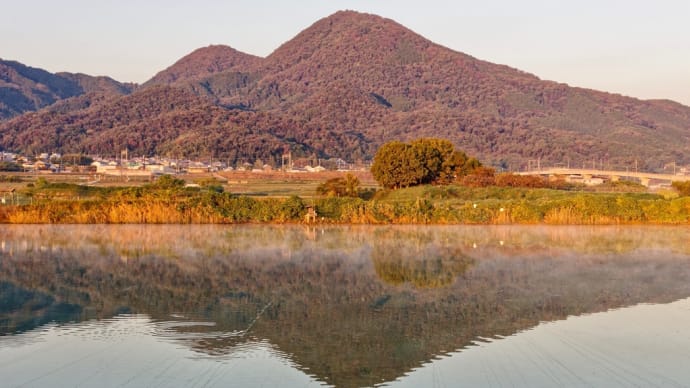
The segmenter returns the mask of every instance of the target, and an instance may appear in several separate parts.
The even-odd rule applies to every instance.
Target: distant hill
[[[54,74],[42,69],[30,67],[15,61],[0,60],[0,120],[4,120],[27,112],[34,111],[52,104],[60,100],[80,95],[89,92],[94,92],[123,94],[129,94],[134,88],[134,84],[122,84],[108,77],[94,77],[83,74],[60,73]]]
[[[250,71],[260,63],[261,58],[240,52],[228,46],[220,45],[212,45],[207,47],[198,49],[184,57],[168,68],[158,73],[151,79],[145,83],[145,86],[157,84],[171,84],[177,82],[182,82],[196,79],[206,77],[211,74],[229,71],[242,71],[246,72]]]
[[[121,83],[109,77],[103,76],[92,76],[80,73],[75,73],[59,72],[56,75],[74,82],[79,85],[83,93],[108,93],[118,95],[128,95],[138,87],[138,85],[133,83]]]
[[[319,133],[319,129],[304,127],[279,115],[268,112],[249,112],[222,108],[185,89],[159,85],[146,88],[127,97],[119,97],[89,94],[61,101],[37,113],[26,114],[0,126],[0,142],[8,149],[20,149],[32,155],[45,149],[115,156],[127,147],[133,155],[207,156],[242,162],[262,159],[266,161],[279,160],[283,153],[294,150],[295,154],[311,155],[315,151],[305,144],[313,142],[327,142],[332,146],[348,143],[348,135],[331,132],[320,133],[316,139],[288,137],[285,133],[297,133],[306,128],[308,133]],[[349,143],[357,144],[357,137],[350,136]]]
[[[690,164],[690,108],[670,101],[647,101],[540,80],[535,76],[506,66],[489,63],[435,44],[390,19],[344,10],[314,23],[263,59],[223,46],[210,46],[195,51],[158,74],[129,96],[91,100],[83,96],[76,102],[19,117],[0,125],[0,148],[35,152],[58,149],[115,155],[123,145],[136,153],[225,158],[231,162],[256,160],[278,163],[283,152],[292,151],[294,155],[342,158],[352,160],[371,158],[380,144],[393,139],[406,140],[424,136],[448,138],[468,153],[500,168],[521,169],[532,159],[541,159],[544,164],[567,163],[577,166],[594,163],[621,168],[637,163],[639,168],[660,169],[667,163]]]

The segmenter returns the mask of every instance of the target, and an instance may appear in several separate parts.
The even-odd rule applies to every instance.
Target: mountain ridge
[[[0,121],[14,117],[24,113],[41,109],[61,100],[92,92],[119,94],[123,95],[131,93],[136,88],[136,84],[127,84],[116,81],[109,77],[102,76],[96,77],[78,73],[51,73],[43,69],[31,67],[16,61],[0,59]]]

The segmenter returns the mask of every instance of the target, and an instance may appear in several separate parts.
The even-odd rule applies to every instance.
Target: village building
[[[155,175],[171,174],[175,174],[176,170],[172,167],[157,163],[152,163],[150,164],[146,164],[145,166],[145,170],[150,172]]]
[[[187,172],[191,174],[195,174],[206,173],[210,172],[210,166],[206,164],[199,162],[191,162],[187,167]]]
[[[117,170],[118,164],[114,162],[99,161],[95,161],[90,165],[95,167],[96,169],[96,173],[103,174],[107,174],[112,173]]]

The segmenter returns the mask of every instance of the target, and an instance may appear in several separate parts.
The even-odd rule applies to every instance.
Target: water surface
[[[690,375],[686,371],[690,355],[690,229],[643,227],[524,227],[408,226],[403,227],[199,226],[0,226],[0,373],[4,386],[313,386],[556,386],[690,386]]]

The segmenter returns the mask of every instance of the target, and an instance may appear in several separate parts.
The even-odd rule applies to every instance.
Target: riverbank
[[[0,223],[122,224],[129,223],[158,224],[309,223],[376,224],[553,224],[592,225],[631,224],[690,224],[690,197],[666,198],[660,195],[645,193],[597,193],[561,190],[495,187],[471,188],[460,186],[421,186],[399,190],[377,192],[372,199],[341,197],[322,197],[304,198],[296,196],[260,198],[214,191],[214,187],[190,188],[155,186],[141,187],[95,188],[65,184],[51,184],[33,189],[30,204],[0,206]]]

